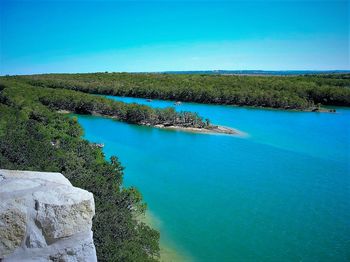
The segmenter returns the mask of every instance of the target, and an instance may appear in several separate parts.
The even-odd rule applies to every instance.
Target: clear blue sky
[[[254,1],[159,1],[155,2],[145,1],[28,1],[0,0],[1,27],[0,36],[1,41],[0,74],[22,74],[60,72],[129,71],[203,70],[212,69],[311,70],[349,69],[349,2],[336,0],[328,1],[277,0],[267,1],[258,0]]]

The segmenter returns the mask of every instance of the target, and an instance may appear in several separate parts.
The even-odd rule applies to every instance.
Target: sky
[[[209,1],[117,1],[84,1],[0,0],[0,74],[25,74],[67,72],[152,72],[186,70],[349,70],[349,2],[345,0],[320,1],[316,0],[305,1],[301,0]]]

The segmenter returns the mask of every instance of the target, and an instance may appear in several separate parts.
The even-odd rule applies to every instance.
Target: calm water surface
[[[321,113],[289,112],[273,110],[251,109],[239,107],[185,103],[176,107],[176,110],[194,111],[218,124],[236,128],[247,133],[248,137],[198,134],[131,125],[100,117],[79,116],[79,120],[85,131],[85,137],[90,141],[103,143],[106,156],[117,155],[125,167],[125,184],[137,186],[142,193],[156,224],[162,235],[162,242],[173,247],[191,261],[350,261],[350,255],[350,108],[337,108],[337,114]],[[173,106],[172,102],[155,100],[149,103],[144,99],[109,97],[116,100],[141,103],[156,107]]]

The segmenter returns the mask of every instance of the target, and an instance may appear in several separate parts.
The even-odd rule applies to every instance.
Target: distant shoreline
[[[226,75],[249,76],[304,76],[313,75],[342,74],[346,74],[350,73],[350,70],[344,70],[340,69],[338,70],[212,70],[178,71],[172,71],[150,72],[138,72],[141,73],[146,73],[173,74],[196,75],[200,74],[213,75]],[[131,73],[137,73],[136,71]]]
[[[350,70],[345,69],[327,70],[255,70],[251,69],[243,70],[226,70],[222,69],[216,70],[212,70],[198,70],[162,71],[106,71],[88,72],[91,73],[116,73],[121,74],[125,73],[130,74],[159,74],[182,75],[226,75],[249,76],[308,76],[317,75],[340,74],[349,74]],[[36,73],[18,73],[14,74],[10,73],[4,73],[0,74],[0,76],[32,76],[52,74],[79,74],[82,72],[76,71],[74,72],[54,72],[50,73],[46,72]]]
[[[270,110],[288,112],[304,112],[325,113],[336,113],[336,109],[333,108],[336,107],[343,107],[348,108],[348,106],[335,106],[327,105],[319,107],[315,107],[317,106],[302,109],[290,108],[281,108],[269,107],[253,105],[243,105],[231,104],[209,103],[205,103],[186,101],[181,101],[181,103],[187,103],[203,105],[223,106],[227,106],[239,108],[255,109],[262,110]],[[151,98],[136,96],[125,96],[111,95],[99,94],[95,94],[93,95],[105,97],[109,99],[112,97],[137,99],[150,100],[154,101],[155,100],[167,102],[174,102],[174,100],[166,99],[155,98],[155,99]],[[118,101],[123,102],[120,100],[115,100]],[[113,98],[111,99],[114,100]]]

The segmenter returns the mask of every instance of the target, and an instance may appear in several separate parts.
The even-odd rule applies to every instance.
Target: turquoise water
[[[131,125],[100,117],[79,116],[79,120],[85,131],[85,137],[89,140],[103,143],[106,156],[117,155],[125,167],[125,185],[135,185],[142,193],[162,235],[162,242],[174,248],[189,260],[198,261],[350,261],[350,153],[349,149],[350,131],[350,108],[338,108],[338,114],[320,113],[290,112],[226,106],[185,103],[175,109],[194,111],[218,124],[236,128],[247,133],[246,137],[198,134]],[[143,99],[110,97],[125,102],[137,102],[156,107],[173,106],[171,101],[159,101],[147,102]]]

